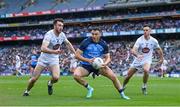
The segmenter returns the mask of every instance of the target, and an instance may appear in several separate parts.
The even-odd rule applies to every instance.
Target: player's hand
[[[56,51],[55,49],[53,53],[56,54],[61,54],[62,52],[62,50],[58,49]]]
[[[95,58],[91,58],[93,59],[89,59],[88,61],[91,65],[92,64]]]
[[[144,57],[144,55],[137,55],[137,59],[140,60],[142,60]]]
[[[106,62],[105,64],[104,62],[101,66],[101,68],[103,68],[107,66]]]

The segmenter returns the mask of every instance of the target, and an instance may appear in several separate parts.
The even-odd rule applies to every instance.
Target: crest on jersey
[[[142,52],[145,53],[149,53],[150,49],[147,47],[146,47],[142,49]]]
[[[53,46],[53,49],[56,50],[60,47],[60,44],[57,44]]]

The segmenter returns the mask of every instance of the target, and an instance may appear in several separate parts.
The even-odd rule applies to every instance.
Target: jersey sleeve
[[[46,33],[44,37],[43,42],[50,42],[51,36],[50,37],[49,33]]]
[[[66,37],[65,33],[62,32],[63,40],[64,42],[68,41],[67,37]]]
[[[134,47],[139,48],[140,44],[140,38],[138,38],[134,45]]]
[[[79,49],[82,51],[84,51],[88,45],[89,43],[88,39],[83,40],[80,44]]]
[[[154,40],[154,49],[160,48],[158,41],[155,39]]]

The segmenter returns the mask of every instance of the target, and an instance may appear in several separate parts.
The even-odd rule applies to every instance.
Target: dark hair
[[[93,30],[97,31],[96,30],[100,32],[102,31],[98,28],[96,27],[94,28],[92,28],[91,31]]]
[[[58,21],[64,23],[64,20],[61,18],[56,18],[55,20],[54,18],[53,25],[55,25]]]
[[[146,24],[146,25],[143,26],[143,29],[145,27],[149,27],[150,29],[150,26]]]
[[[103,35],[103,34],[101,30],[98,28],[96,27],[91,29],[91,34],[93,30],[94,31],[98,31],[102,37]]]

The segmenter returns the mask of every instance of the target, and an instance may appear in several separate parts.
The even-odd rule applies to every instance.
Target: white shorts
[[[161,66],[161,70],[166,71],[167,69],[167,67],[165,66]]]
[[[70,69],[76,68],[78,64],[79,63],[75,62],[70,64]]]
[[[149,59],[145,60],[140,60],[142,61],[135,59],[131,65],[130,68],[136,68],[138,70],[143,68],[144,64],[146,64],[146,63],[151,65],[152,61],[153,60],[147,60]]]
[[[45,67],[55,65],[59,65],[59,59],[53,60],[45,59],[39,58],[37,64],[38,66],[38,64]]]
[[[20,64],[18,64],[15,66],[16,70],[19,70],[20,68]]]

